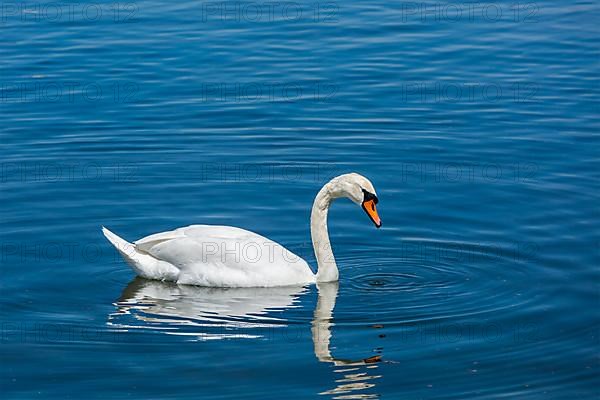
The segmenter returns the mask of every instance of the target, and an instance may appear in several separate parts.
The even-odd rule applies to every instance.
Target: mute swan
[[[378,201],[374,187],[368,179],[356,173],[350,173],[333,178],[318,193],[313,204],[310,221],[312,243],[319,269],[315,275],[306,262],[279,244],[255,233],[239,228],[227,226],[194,225],[151,235],[130,243],[103,227],[103,233],[138,275],[145,278],[187,284],[212,287],[264,287],[298,285],[319,282],[333,282],[338,280],[338,271],[331,247],[327,227],[327,214],[331,203],[335,198],[346,197],[360,205],[377,227],[382,227],[376,208]]]

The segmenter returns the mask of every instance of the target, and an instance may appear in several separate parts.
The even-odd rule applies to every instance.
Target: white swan
[[[360,205],[378,228],[382,225],[376,209],[378,201],[374,187],[368,179],[356,173],[351,173],[336,177],[323,186],[314,200],[310,220],[312,242],[319,270],[315,275],[305,261],[277,243],[255,233],[239,228],[227,226],[194,225],[148,236],[131,244],[103,227],[103,233],[139,276],[151,279],[211,287],[263,287],[297,285],[318,282],[332,282],[338,280],[338,271],[330,244],[327,227],[327,214],[331,203],[335,198],[346,197]]]

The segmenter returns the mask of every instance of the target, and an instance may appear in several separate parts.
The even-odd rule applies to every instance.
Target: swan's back
[[[194,225],[170,231],[154,234],[140,239],[133,244],[136,252],[149,256],[155,260],[170,264],[178,270],[176,279],[148,276],[152,273],[144,273],[143,276],[155,279],[174,280],[178,283],[215,287],[261,287],[306,284],[314,282],[315,278],[307,263],[299,257],[276,242],[250,231],[235,227],[204,225]]]

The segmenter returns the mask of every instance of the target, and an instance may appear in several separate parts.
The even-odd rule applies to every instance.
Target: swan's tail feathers
[[[122,256],[128,263],[139,275],[141,270],[143,273],[143,267],[140,261],[137,256],[138,252],[133,244],[128,242],[103,226],[102,231],[104,235],[108,240],[118,251]]]
[[[150,279],[166,280],[171,281],[176,281],[179,274],[179,270],[169,263],[159,260],[147,253],[137,249],[136,245],[131,243],[120,237],[103,226],[102,231],[104,235],[113,246],[115,247],[125,260],[139,276]]]
[[[103,226],[102,227],[102,231],[104,235],[119,252],[125,256],[126,256],[128,250],[131,250],[131,247],[135,247],[133,245],[112,232]]]

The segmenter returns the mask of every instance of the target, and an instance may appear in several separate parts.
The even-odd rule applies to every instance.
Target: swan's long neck
[[[338,271],[330,243],[327,226],[327,217],[329,207],[333,198],[331,191],[331,182],[323,187],[317,195],[314,201],[311,214],[311,237],[318,267],[316,278],[318,282],[330,282],[338,280]]]

